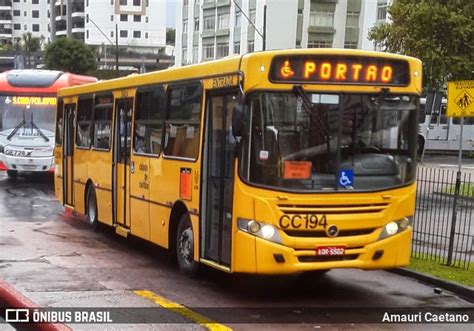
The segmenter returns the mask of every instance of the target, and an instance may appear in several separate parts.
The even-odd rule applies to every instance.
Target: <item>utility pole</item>
[[[116,62],[116,72],[118,78],[119,76],[119,56],[118,39],[118,24],[116,24],[116,34],[115,32],[116,38],[115,48]]]
[[[257,33],[262,39],[263,43],[262,44],[262,49],[265,50],[266,48],[266,14],[267,6],[265,3],[264,8],[264,16],[263,21],[264,19],[263,28],[263,33],[259,31],[259,30],[256,26],[250,19],[248,16],[242,9],[235,0],[232,0],[235,5],[254,29]]]
[[[116,24],[116,39],[115,44],[112,41],[96,23],[92,18],[88,17],[87,19],[92,23],[105,38],[113,47],[115,45],[116,65],[116,74],[118,78],[119,76],[119,62],[118,43],[118,24]]]
[[[263,34],[262,38],[263,38],[262,50],[266,50],[266,32],[267,10],[267,6],[265,3],[264,8],[263,25]]]

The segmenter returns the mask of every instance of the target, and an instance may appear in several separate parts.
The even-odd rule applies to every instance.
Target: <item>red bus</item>
[[[95,77],[79,75],[57,71],[29,69],[27,70],[11,70],[0,74],[0,170],[7,170],[8,177],[15,177],[21,171],[41,172],[54,170],[53,154],[55,135],[55,129],[54,125],[57,100],[56,95],[59,88],[90,83],[98,81]]]

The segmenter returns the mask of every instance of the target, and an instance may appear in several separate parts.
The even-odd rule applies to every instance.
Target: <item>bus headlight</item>
[[[410,216],[409,217],[405,217],[399,220],[393,221],[386,224],[379,237],[378,240],[384,239],[386,238],[394,235],[401,232],[409,227],[411,227],[413,218],[414,217]]]
[[[282,241],[278,231],[274,225],[269,224],[262,222],[248,219],[238,218],[237,221],[237,225],[240,230],[261,238],[275,243],[282,244]]]
[[[0,144],[0,153],[3,154],[4,152],[4,146]]]

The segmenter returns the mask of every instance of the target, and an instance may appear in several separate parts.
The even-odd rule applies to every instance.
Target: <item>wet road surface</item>
[[[184,306],[235,329],[284,329],[347,328],[365,330],[378,330],[382,325],[370,324],[359,324],[345,325],[316,323],[311,316],[318,313],[318,309],[324,312],[324,322],[341,323],[344,311],[331,310],[325,311],[327,307],[344,307],[348,314],[363,316],[378,308],[405,307],[420,309],[428,307],[449,308],[474,307],[449,292],[434,293],[433,288],[411,279],[383,271],[334,270],[321,277],[306,278],[298,277],[260,278],[256,280],[250,280],[243,277],[232,277],[204,267],[197,279],[191,279],[179,273],[173,260],[166,251],[140,241],[121,238],[109,231],[93,232],[81,218],[66,214],[53,195],[52,177],[26,176],[13,181],[0,171],[0,277],[42,307],[145,307],[154,308],[172,303]],[[70,325],[73,329],[86,330],[117,330],[125,328],[132,330],[161,329],[205,329],[207,324],[172,313],[163,313],[162,320],[165,324],[107,325],[76,324]],[[419,325],[383,325],[384,328],[405,330],[414,328],[423,330],[446,329],[447,325]],[[235,316],[245,317],[246,324],[233,323]],[[464,330],[467,326],[458,324],[449,328]],[[250,308],[250,310],[240,310],[235,308]],[[154,299],[145,293],[153,293]],[[287,324],[295,320],[298,324]],[[263,320],[270,324],[260,324]],[[313,310],[305,311],[309,306]]]

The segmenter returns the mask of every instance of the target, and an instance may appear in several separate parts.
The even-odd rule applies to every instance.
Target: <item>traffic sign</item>
[[[464,81],[453,81],[448,83],[448,91],[447,112],[447,116],[452,117],[474,117],[474,80],[466,80]]]

